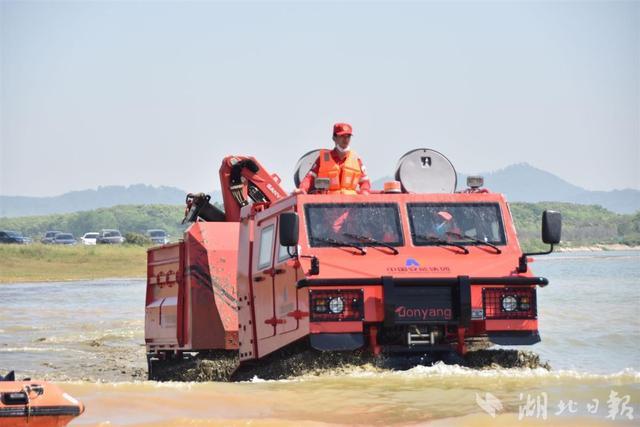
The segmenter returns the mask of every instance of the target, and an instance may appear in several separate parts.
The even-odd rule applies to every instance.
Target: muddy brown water
[[[239,383],[146,382],[146,362],[143,342],[144,282],[140,280],[105,280],[86,282],[14,284],[0,285],[0,373],[15,368],[19,377],[44,378],[55,381],[87,405],[87,410],[72,425],[502,425],[637,425],[640,414],[640,256],[639,252],[589,254],[571,253],[539,258],[533,266],[537,274],[551,278],[550,286],[539,291],[540,326],[543,342],[530,348],[552,369],[536,368],[535,355],[513,363],[514,351],[499,352],[512,362],[496,361],[500,364],[517,368],[502,368],[483,359],[474,367],[438,363],[402,371],[386,370],[369,359],[321,362],[305,354],[285,358],[277,372],[247,372]],[[283,379],[288,371],[296,375]],[[195,380],[202,369],[194,371]]]

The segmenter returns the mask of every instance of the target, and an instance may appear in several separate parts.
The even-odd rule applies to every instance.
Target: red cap
[[[336,135],[352,135],[352,128],[350,124],[346,123],[335,123],[333,129],[333,134]]]
[[[452,220],[453,218],[453,216],[448,212],[444,211],[440,211],[436,214],[439,216],[447,222]]]

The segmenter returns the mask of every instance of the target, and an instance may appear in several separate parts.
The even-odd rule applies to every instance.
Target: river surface
[[[144,345],[144,280],[105,280],[81,282],[12,284],[0,285],[0,374],[15,368],[19,377],[44,378],[58,382],[67,391],[84,402],[88,410],[71,425],[188,425],[193,426],[238,425],[531,425],[640,425],[640,252],[607,252],[599,253],[562,253],[539,258],[530,266],[537,275],[550,278],[550,285],[537,293],[542,342],[532,347],[553,369],[497,369],[475,370],[452,365],[421,366],[402,372],[381,371],[368,365],[278,381],[255,380],[241,383],[157,383],[147,381]]]

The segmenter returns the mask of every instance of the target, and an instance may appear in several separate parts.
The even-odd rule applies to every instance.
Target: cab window
[[[413,243],[417,245],[432,245],[443,239],[451,242],[469,245],[478,244],[472,241],[477,240],[495,245],[505,245],[506,241],[503,223],[499,204],[495,203],[411,203],[407,205]]]
[[[307,230],[309,238],[309,242],[312,247],[323,247],[332,246],[331,241],[351,242],[356,241],[363,245],[375,245],[374,241],[383,242],[395,246],[402,246],[404,242],[397,203],[342,203],[338,204],[305,204],[305,213]],[[366,243],[368,239],[372,239],[370,243]]]
[[[262,229],[260,236],[259,250],[258,261],[258,269],[260,270],[265,268],[270,267],[272,259],[273,248],[274,228],[273,224]]]
[[[289,254],[286,246],[283,246],[279,245],[278,258],[278,262],[282,262],[292,257]],[[294,249],[292,247],[291,251],[293,254]]]

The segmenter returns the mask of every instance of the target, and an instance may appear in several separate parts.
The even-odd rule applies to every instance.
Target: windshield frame
[[[412,214],[412,208],[428,207],[445,211],[451,212],[460,207],[476,207],[491,208],[495,209],[496,217],[499,228],[497,232],[499,236],[499,240],[488,240],[487,242],[497,246],[508,246],[508,237],[503,214],[500,202],[407,202],[406,206],[411,236],[411,240],[414,246],[434,246],[438,244],[435,241],[431,242],[416,236],[424,234],[417,232],[414,222],[416,216]],[[464,238],[448,240],[451,242],[465,246],[483,246],[484,243],[475,242],[472,240]],[[461,235],[465,235],[465,230],[460,230]],[[482,240],[481,238],[477,236],[469,236]],[[455,217],[460,215],[452,215]]]
[[[400,205],[396,202],[343,202],[337,203],[304,203],[304,208],[306,235],[308,245],[313,248],[326,248],[335,247],[335,245],[313,239],[315,238],[324,238],[331,237],[348,245],[355,244],[364,247],[374,247],[379,246],[376,242],[357,241],[352,238],[343,235],[337,232],[336,236],[317,236],[313,233],[310,213],[310,209],[317,208],[346,208],[353,207],[359,209],[370,207],[381,208],[392,208],[395,220],[395,224],[391,224],[391,229],[395,225],[395,230],[392,230],[398,240],[391,242],[383,242],[394,247],[401,247],[406,245],[405,240],[402,219],[400,215]]]

